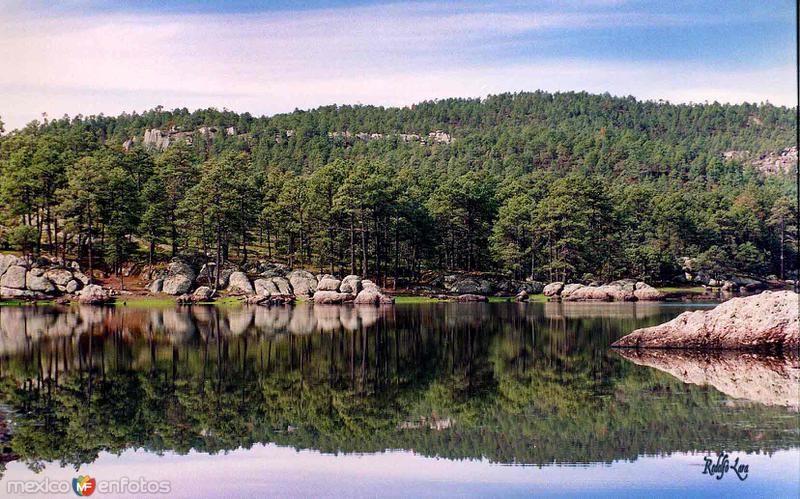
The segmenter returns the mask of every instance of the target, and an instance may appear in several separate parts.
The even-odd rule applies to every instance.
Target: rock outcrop
[[[565,284],[561,282],[551,283],[544,287],[543,293],[551,299],[560,299],[566,302],[570,301],[577,302],[612,302],[643,301],[658,301],[666,299],[666,295],[648,284],[634,279],[623,279],[603,285],[592,284],[586,285],[575,283]]]
[[[251,295],[255,293],[254,287],[250,282],[246,274],[237,270],[230,275],[228,283],[228,293],[236,295]]]
[[[798,324],[798,294],[791,291],[783,291],[773,292],[767,291],[760,294],[746,297],[734,298],[721,304],[712,310],[685,312],[669,322],[660,325],[637,330],[615,342],[612,346],[631,348],[667,348],[730,349],[784,351],[796,350],[800,344],[800,332]]]
[[[31,259],[22,258],[12,255],[0,255],[0,297],[31,299],[47,299],[62,295],[75,293],[90,281],[88,277],[81,272],[78,264],[74,262],[66,266],[51,261],[46,258]]]

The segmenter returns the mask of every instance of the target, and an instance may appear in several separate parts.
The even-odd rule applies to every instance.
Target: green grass
[[[658,290],[665,293],[697,293],[701,294],[705,291],[703,287],[659,287]]]

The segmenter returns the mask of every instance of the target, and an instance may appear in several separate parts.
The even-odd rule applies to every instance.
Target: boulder
[[[656,326],[636,330],[614,343],[613,347],[727,349],[792,351],[800,347],[800,328],[798,324],[798,294],[791,291],[766,292],[746,297],[734,298],[719,305],[712,310],[685,312],[669,322]]]
[[[281,264],[268,262],[260,266],[260,276],[267,278],[280,277],[284,277],[290,272],[289,268]]]
[[[315,304],[339,304],[354,300],[356,296],[349,293],[341,293],[337,291],[325,290],[317,290],[312,297]]]
[[[163,287],[164,279],[156,279],[150,283],[147,287],[148,290],[152,293],[158,293],[162,292]]]
[[[246,274],[238,271],[232,273],[229,278],[228,287],[229,294],[240,294],[249,295],[254,294],[255,291]]]
[[[564,287],[564,282],[554,282],[544,286],[542,293],[546,296],[552,297],[553,296],[558,296],[562,291]]]
[[[635,288],[634,295],[637,300],[644,301],[661,301],[666,298],[666,294],[662,292],[650,285],[644,282],[637,282]]]
[[[289,273],[287,277],[292,287],[294,294],[299,297],[311,297],[317,289],[317,280],[315,276],[309,272],[301,270],[296,270]]]
[[[560,293],[561,299],[568,299],[571,294],[585,286],[581,284],[566,284],[563,288]]]
[[[26,289],[26,278],[27,270],[25,267],[18,265],[10,265],[0,279],[0,286],[5,288],[22,289]]]
[[[378,292],[380,292],[380,290],[379,286],[372,281],[368,279],[363,279],[361,283],[362,290],[370,290]]]
[[[64,288],[64,292],[68,293],[69,294],[73,294],[77,292],[82,286],[81,282],[75,279],[73,279],[67,283]]]
[[[258,278],[253,283],[256,295],[265,296],[269,296],[273,294],[280,294],[278,289],[274,282],[270,279]]]
[[[30,290],[49,294],[50,293],[54,293],[56,289],[52,282],[43,275],[38,275],[38,277],[34,271],[29,271],[26,276],[26,288]]]
[[[523,302],[528,300],[528,294],[525,290],[521,290],[517,295],[516,294],[515,301],[519,302]]]
[[[278,288],[278,294],[283,295],[294,295],[293,290],[291,284],[287,278],[281,277],[274,277],[269,280]]]
[[[72,272],[66,269],[53,269],[47,270],[44,274],[44,276],[57,286],[66,286],[73,278]]]
[[[208,301],[213,298],[214,292],[210,287],[206,286],[200,286],[192,293],[191,298],[194,302]]]
[[[725,292],[734,292],[738,290],[738,285],[736,285],[733,281],[727,280],[723,282],[721,289]]]
[[[359,304],[394,304],[394,299],[381,293],[377,288],[377,286],[374,288],[369,288],[365,286],[358,294],[352,303]],[[366,280],[363,283],[372,282]]]
[[[191,279],[185,275],[172,275],[164,279],[162,285],[162,292],[171,295],[179,295],[187,293],[192,288],[192,279]]]
[[[340,291],[346,293],[358,294],[362,288],[361,284],[362,280],[360,276],[354,275],[347,275],[342,281],[339,288]]]
[[[176,260],[171,261],[167,268],[168,276],[184,276],[193,281],[195,279],[196,275],[193,269],[186,263],[180,260],[174,259]]]
[[[4,274],[11,265],[21,265],[17,262],[18,258],[12,255],[8,255],[0,254],[0,277]]]
[[[624,290],[620,287],[608,285],[598,286],[581,286],[568,289],[571,286],[577,286],[575,285],[567,285],[561,294],[562,300],[567,301],[631,301],[633,298],[633,292]]]
[[[321,279],[318,283],[317,288],[318,291],[338,291],[341,284],[340,280],[330,277],[326,276]]]
[[[462,294],[455,297],[453,301],[460,302],[488,302],[488,298],[486,296],[474,294]]]
[[[105,289],[98,285],[92,284],[82,289],[78,294],[79,302],[83,304],[105,304],[113,301],[114,297]]]

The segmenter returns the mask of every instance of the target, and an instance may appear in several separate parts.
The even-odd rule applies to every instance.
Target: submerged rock
[[[661,325],[636,330],[613,344],[614,347],[654,348],[742,349],[749,350],[788,350],[797,349],[800,344],[800,328],[798,324],[798,294],[791,291],[766,292],[757,295],[732,299],[721,304],[712,310],[685,312],[674,319]]]

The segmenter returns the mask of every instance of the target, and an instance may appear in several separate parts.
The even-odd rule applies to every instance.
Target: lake
[[[681,496],[799,497],[800,491],[800,446],[797,359],[742,354],[614,351],[608,345],[635,328],[662,323],[684,311],[709,305],[666,304],[492,303],[469,304],[437,303],[372,307],[299,305],[292,307],[0,307],[0,495],[29,497],[49,492],[71,495],[73,478],[91,476],[99,497],[141,492],[179,497],[294,496]]]

